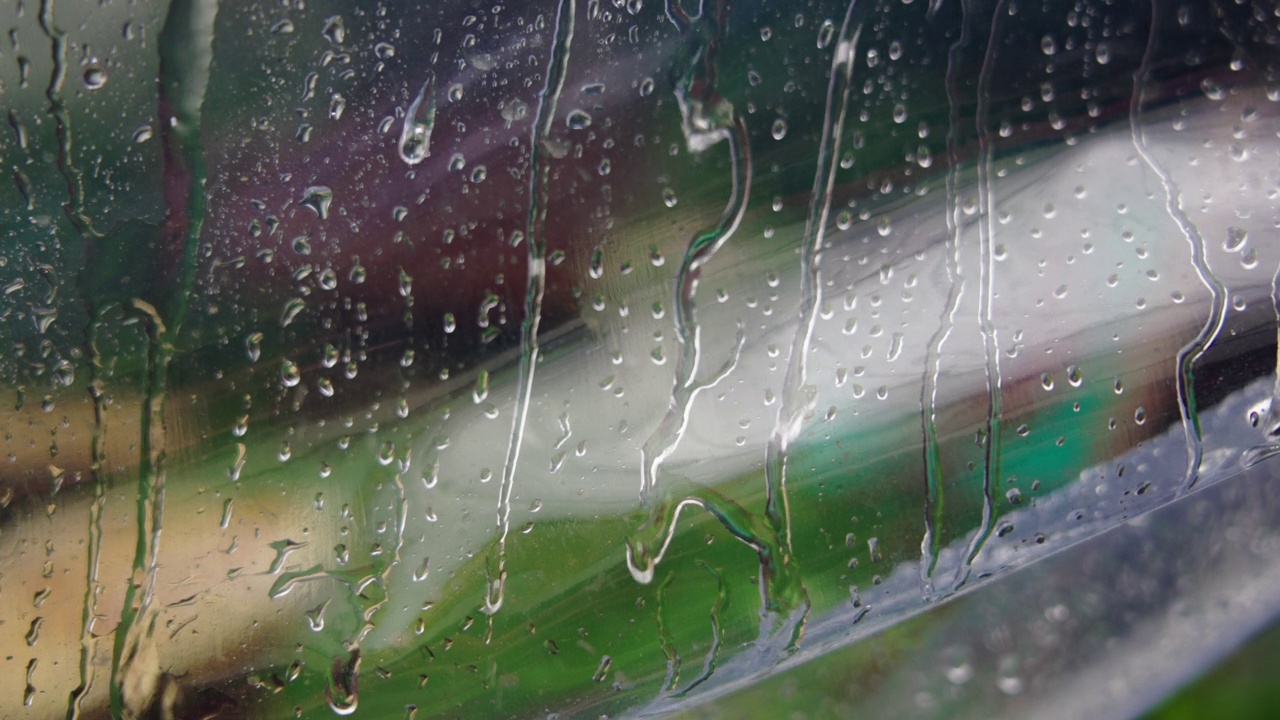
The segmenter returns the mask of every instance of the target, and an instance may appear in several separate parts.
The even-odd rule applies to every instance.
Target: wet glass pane
[[[1269,2],[1165,2],[582,0],[444,2],[19,0],[5,5],[0,43],[0,349],[0,649],[0,714],[39,717],[564,717],[860,713],[1027,716],[1072,702],[1092,715],[1139,712],[1276,614],[1275,466],[1280,182],[1280,17]],[[1178,637],[1176,653],[1148,638]]]

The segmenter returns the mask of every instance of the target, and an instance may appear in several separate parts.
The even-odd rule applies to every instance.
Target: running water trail
[[[1199,281],[1211,292],[1210,313],[1203,327],[1191,341],[1179,349],[1177,356],[1176,387],[1181,421],[1185,435],[1188,467],[1177,494],[1184,494],[1193,488],[1198,478],[1203,455],[1202,434],[1194,384],[1194,364],[1210,349],[1224,325],[1227,309],[1225,286],[1208,265],[1206,242],[1195,225],[1182,209],[1181,192],[1170,174],[1151,153],[1147,146],[1141,118],[1145,79],[1149,75],[1159,30],[1159,0],[1151,0],[1151,25],[1141,62],[1134,74],[1129,116],[1132,143],[1139,157],[1158,177],[1166,197],[1165,210],[1178,226],[1189,246],[1191,263]]]
[[[1240,458],[1241,467],[1248,468],[1280,453],[1280,266],[1272,276],[1270,287],[1272,308],[1277,340],[1277,350],[1275,360],[1275,375],[1270,396],[1263,407],[1255,407],[1250,414],[1250,419],[1253,425],[1261,430],[1261,442],[1247,449]]]
[[[961,235],[957,184],[959,168],[959,106],[957,72],[961,51],[969,45],[971,24],[966,3],[961,5],[962,18],[960,34],[949,50],[945,79],[948,113],[946,194],[947,198],[946,215],[947,230],[945,267],[949,283],[947,300],[936,331],[927,348],[921,400],[924,461],[926,483],[925,534],[923,539],[921,572],[925,598],[932,598],[936,596],[935,574],[942,545],[942,526],[945,497],[937,428],[938,393],[943,347],[956,326],[956,316],[964,290],[964,279],[959,270],[959,250]],[[943,593],[951,594],[949,587]]]
[[[57,165],[66,185],[68,200],[63,205],[64,212],[78,233],[87,241],[101,236],[85,213],[85,193],[82,174],[74,162],[74,135],[63,92],[68,70],[68,41],[65,33],[56,23],[55,10],[56,0],[41,0],[39,22],[41,29],[51,42],[52,71],[46,94],[49,104],[48,110],[55,120],[55,132],[58,142]]]
[[[975,121],[979,155],[977,164],[979,280],[978,297],[978,320],[983,349],[987,412],[982,431],[984,451],[981,518],[977,529],[972,532],[953,572],[940,584],[938,561],[943,548],[942,527],[945,493],[936,423],[938,383],[941,372],[941,349],[955,327],[955,319],[964,284],[958,261],[961,236],[957,200],[957,105],[953,73],[961,49],[969,42],[971,3],[962,3],[962,35],[950,49],[947,88],[950,107],[948,193],[949,254],[947,267],[952,283],[941,324],[928,349],[922,397],[922,421],[926,474],[925,535],[922,541],[922,575],[925,597],[944,597],[957,591],[967,582],[973,562],[991,534],[994,514],[993,493],[1000,478],[1003,395],[997,331],[993,319],[995,269],[993,247],[995,209],[991,181],[993,156],[989,126],[991,83],[1002,16],[1006,13],[1006,0],[1000,0],[993,11],[988,41],[978,79]]]
[[[158,43],[160,56],[159,107],[165,162],[165,200],[168,213],[162,233],[162,251],[171,265],[157,296],[165,302],[162,310],[139,298],[131,299],[127,312],[142,323],[149,340],[140,434],[140,464],[137,499],[138,529],[131,577],[127,581],[124,603],[115,636],[111,669],[111,711],[114,716],[143,713],[158,700],[150,695],[162,671],[151,640],[159,617],[154,604],[165,497],[165,410],[168,372],[187,310],[194,281],[197,252],[206,209],[205,172],[201,132],[201,116],[211,71],[217,0],[177,0],[170,5]]]
[[[715,86],[716,54],[728,6],[720,0],[715,17],[708,15],[703,1],[696,16],[687,15],[677,0],[667,1],[666,15],[691,45],[688,65],[673,90],[681,113],[682,128],[689,151],[697,154],[724,140],[729,144],[731,189],[729,198],[717,224],[696,234],[687,247],[676,277],[674,307],[676,338],[680,345],[667,412],[642,446],[640,501],[650,516],[627,542],[627,566],[638,583],[650,583],[672,535],[680,510],[690,501],[703,508],[702,500],[675,502],[669,489],[659,487],[660,466],[676,451],[687,427],[691,406],[701,392],[717,384],[735,369],[745,336],[740,324],[732,353],[726,362],[705,381],[696,377],[701,360],[701,331],[697,317],[697,289],[702,269],[739,227],[748,205],[752,172],[749,137],[745,123]]]
[[[827,231],[838,162],[852,84],[854,63],[861,26],[856,27],[850,37],[852,17],[857,0],[851,0],[846,11],[832,58],[823,129],[819,147],[811,199],[801,251],[799,323],[791,344],[782,397],[766,453],[765,475],[766,485],[766,519],[780,540],[780,564],[793,565],[791,542],[791,519],[786,487],[790,444],[799,434],[805,418],[812,410],[816,401],[816,390],[807,385],[807,358],[818,318],[817,309],[822,303],[821,256]],[[795,611],[806,614],[810,605],[802,583],[799,587],[804,596]],[[797,630],[803,625],[803,618],[796,618]]]
[[[98,347],[96,329],[103,319],[96,311],[90,317],[88,333],[90,372],[90,391],[94,414],[94,432],[91,441],[90,479],[93,489],[93,496],[89,508],[88,537],[85,550],[87,559],[86,586],[82,605],[78,670],[79,682],[69,695],[67,715],[68,720],[78,720],[83,712],[84,700],[92,690],[95,680],[95,659],[98,647],[97,638],[93,631],[98,612],[98,598],[100,593],[99,574],[103,537],[102,514],[105,505],[107,477],[107,406],[101,354]]]
[[[749,137],[744,120],[716,88],[716,51],[727,21],[728,2],[718,1],[715,16],[707,14],[704,0],[697,16],[689,16],[676,2],[667,2],[667,16],[691,43],[688,69],[676,83],[675,94],[682,116],[682,126],[689,150],[696,154],[726,139],[731,159],[731,195],[717,225],[695,235],[688,246],[676,279],[676,334],[681,346],[668,411],[642,447],[641,501],[649,516],[626,541],[626,560],[631,574],[640,583],[651,582],[675,532],[681,510],[692,505],[712,514],[729,532],[756,552],[760,565],[759,581],[761,622],[757,650],[763,657],[773,656],[775,650],[794,653],[802,635],[809,602],[780,527],[738,505],[709,488],[697,490],[697,495],[678,501],[669,487],[659,487],[660,466],[677,448],[689,419],[690,408],[700,392],[717,384],[735,369],[744,339],[741,325],[730,357],[717,373],[702,381],[696,378],[701,359],[700,330],[697,317],[697,287],[703,267],[736,231],[748,206],[752,168]]]
[[[1276,326],[1277,344],[1277,351],[1275,369],[1275,378],[1265,431],[1268,438],[1275,438],[1280,432],[1280,266],[1272,276],[1271,287],[1271,297]]]
[[[86,309],[89,319],[85,330],[86,354],[89,364],[89,391],[94,410],[94,429],[91,445],[90,481],[93,487],[93,496],[89,509],[88,525],[86,587],[81,615],[78,670],[79,682],[69,695],[67,717],[73,720],[81,716],[83,701],[94,684],[94,660],[98,645],[92,628],[97,614],[98,580],[103,533],[101,519],[105,498],[106,405],[102,378],[101,358],[97,349],[96,328],[100,321],[100,310],[89,305]],[[55,20],[55,0],[41,0],[38,23],[51,44],[52,73],[45,94],[49,102],[48,111],[54,120],[58,147],[56,164],[66,186],[67,200],[62,206],[64,213],[89,251],[100,236],[85,213],[85,193],[82,175],[74,161],[74,135],[63,92],[68,70],[68,39]],[[10,123],[17,129],[16,115],[10,110]],[[28,195],[28,209],[33,199]]]
[[[559,0],[551,55],[533,126],[530,150],[530,200],[525,233],[527,252],[527,276],[524,319],[521,328],[521,351],[512,428],[501,481],[497,506],[498,544],[486,563],[487,582],[484,612],[491,616],[499,610],[503,602],[506,576],[506,543],[509,531],[510,504],[539,355],[538,333],[546,284],[546,248],[545,227],[548,199],[549,168],[546,162],[544,145],[548,140],[558,101],[565,80],[574,30],[576,0]]]
[[[1006,0],[1000,0],[994,9],[986,52],[978,81],[978,103],[976,113],[979,153],[977,185],[982,216],[979,220],[980,265],[979,292],[979,319],[984,348],[985,378],[988,401],[988,408],[985,426],[985,457],[982,492],[983,502],[980,526],[971,537],[963,559],[956,590],[967,580],[972,563],[991,533],[993,517],[993,494],[1000,479],[1001,457],[1001,425],[1003,413],[1003,394],[997,330],[993,318],[995,262],[993,248],[995,210],[991,179],[993,152],[990,146],[989,114],[991,90],[991,76],[994,69],[1001,17],[1006,13]]]
[[[727,600],[727,587],[721,574],[705,562],[699,561],[698,565],[709,572],[717,580],[717,589],[716,598],[709,613],[712,635],[712,643],[707,653],[702,672],[680,691],[673,696],[677,698],[684,697],[711,677],[715,670],[722,639],[721,613]]]

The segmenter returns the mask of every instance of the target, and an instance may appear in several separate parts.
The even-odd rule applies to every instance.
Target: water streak
[[[201,116],[212,65],[214,27],[218,0],[181,0],[170,5],[159,40],[160,67],[159,105],[165,164],[165,201],[168,212],[162,232],[162,248],[170,264],[159,295],[165,301],[164,314],[150,303],[134,297],[128,312],[142,323],[148,334],[146,372],[141,423],[140,464],[137,499],[138,527],[132,575],[128,582],[113,650],[111,693],[111,710],[114,715],[143,712],[156,699],[131,695],[131,689],[152,687],[160,670],[155,664],[155,653],[147,651],[159,616],[154,603],[165,499],[165,410],[168,372],[193,289],[198,247],[206,209],[205,178]]]
[[[666,662],[666,673],[661,687],[663,692],[671,691],[679,681],[682,659],[674,645],[669,629],[665,626],[664,618],[664,608],[667,590],[675,577],[675,573],[670,573],[660,585],[657,592],[657,605],[656,616],[658,627],[659,642]]]
[[[976,113],[979,154],[977,186],[982,216],[978,222],[980,251],[979,296],[979,319],[984,348],[984,372],[988,403],[985,425],[985,457],[982,489],[983,501],[981,522],[978,529],[971,537],[963,559],[957,590],[967,579],[972,562],[990,535],[993,521],[993,494],[1000,479],[1001,457],[1001,423],[1003,415],[1003,395],[998,336],[993,318],[995,262],[993,248],[995,228],[995,211],[992,184],[993,152],[990,139],[989,116],[992,74],[994,70],[1001,18],[1006,14],[1006,0],[1000,0],[994,8],[986,52],[978,79],[978,102]]]
[[[712,632],[712,643],[705,660],[702,672],[678,693],[674,697],[683,697],[692,691],[711,677],[715,670],[722,638],[722,633],[720,616],[727,600],[727,587],[721,574],[705,562],[699,561],[698,565],[708,571],[717,580],[717,589],[716,598],[709,613]]]
[[[55,15],[56,0],[41,0],[39,22],[42,30],[51,42],[52,71],[46,94],[49,104],[49,113],[53,116],[58,144],[57,165],[66,185],[68,200],[63,205],[64,212],[78,233],[87,240],[102,236],[95,229],[85,213],[85,191],[81,172],[74,163],[74,135],[63,91],[68,71],[68,41],[65,32],[57,25]]]
[[[1278,267],[1271,280],[1271,294],[1272,306],[1275,318],[1277,339],[1277,352],[1275,370],[1276,376],[1274,382],[1271,402],[1270,402],[1265,430],[1268,439],[1274,439],[1280,432],[1280,267]]]
[[[1165,210],[1177,225],[1189,246],[1191,264],[1199,280],[1211,293],[1209,316],[1195,337],[1179,349],[1177,356],[1176,386],[1180,416],[1186,441],[1188,463],[1186,473],[1179,489],[1179,495],[1191,490],[1198,479],[1203,456],[1202,431],[1194,384],[1194,365],[1208,350],[1217,338],[1224,324],[1227,310],[1226,287],[1210,268],[1207,257],[1207,244],[1196,226],[1183,210],[1180,191],[1168,170],[1154,157],[1148,148],[1141,120],[1142,105],[1145,94],[1145,81],[1150,73],[1160,25],[1158,0],[1151,0],[1151,23],[1145,49],[1140,65],[1134,73],[1129,115],[1132,144],[1140,158],[1158,177],[1165,195]]]
[[[790,443],[799,435],[805,416],[812,411],[817,396],[807,388],[807,358],[818,318],[817,309],[822,303],[822,283],[821,264],[823,244],[827,231],[842,139],[852,85],[854,63],[861,26],[851,27],[856,0],[851,0],[846,11],[832,58],[823,129],[819,147],[813,186],[801,253],[799,322],[791,344],[782,397],[766,453],[765,473],[766,489],[766,518],[781,541],[781,562],[785,565],[793,564],[791,544],[791,518],[786,486]],[[795,611],[807,614],[809,604],[806,596]]]
[[[945,507],[945,494],[937,427],[938,395],[943,347],[956,326],[956,317],[964,291],[964,278],[958,265],[961,236],[960,217],[961,210],[958,196],[960,105],[958,72],[961,52],[969,45],[971,28],[967,4],[961,3],[962,20],[959,37],[949,48],[945,82],[948,110],[946,194],[947,200],[945,217],[947,226],[945,266],[949,284],[947,299],[939,324],[928,345],[921,398],[924,461],[926,482],[925,533],[922,543],[921,572],[925,597],[933,597],[937,591],[934,578],[942,546],[943,514]]]
[[[69,694],[67,716],[68,720],[77,720],[83,712],[84,700],[92,690],[95,680],[95,658],[98,646],[97,638],[93,631],[98,611],[97,600],[100,592],[99,573],[103,536],[102,514],[105,504],[107,477],[107,407],[104,382],[101,377],[103,372],[102,359],[97,340],[97,329],[104,319],[96,312],[90,320],[88,334],[90,373],[90,391],[94,414],[94,431],[91,441],[90,481],[93,488],[93,496],[89,508],[89,523],[86,547],[87,567],[85,593],[82,606],[78,671],[79,683]]]
[[[93,661],[97,648],[97,641],[92,631],[97,609],[98,579],[102,539],[101,513],[105,502],[105,478],[102,473],[105,466],[106,431],[105,404],[100,380],[101,368],[95,340],[96,327],[100,319],[95,308],[90,307],[86,338],[90,368],[90,391],[95,417],[90,474],[94,494],[89,510],[89,524],[86,551],[88,569],[85,600],[81,616],[80,655],[78,666],[79,682],[70,693],[67,716],[73,720],[80,716],[84,699],[91,690],[94,679]],[[56,0],[41,0],[38,23],[51,44],[52,71],[45,95],[49,103],[48,112],[54,119],[58,144],[57,167],[66,187],[67,201],[62,205],[64,213],[88,249],[99,236],[85,212],[85,193],[82,174],[74,162],[74,135],[63,92],[68,70],[68,41],[65,33],[57,24],[55,16]],[[18,135],[20,147],[26,150],[26,133],[12,109],[7,116]],[[28,190],[26,200],[29,211],[33,206],[33,196]],[[26,177],[15,171],[15,179]]]
[[[491,616],[502,606],[506,577],[506,543],[509,531],[510,504],[527,418],[539,354],[538,334],[546,283],[546,248],[545,225],[549,193],[550,168],[544,155],[567,71],[574,28],[576,0],[560,0],[545,84],[540,94],[531,137],[530,164],[529,207],[526,226],[527,270],[524,316],[521,328],[521,354],[518,373],[513,423],[500,486],[497,507],[498,544],[486,563],[487,583],[484,611]]]
[[[701,328],[697,320],[697,290],[703,268],[736,231],[745,214],[749,200],[752,169],[749,137],[745,123],[715,88],[715,55],[728,6],[721,1],[713,18],[701,4],[698,16],[689,16],[677,2],[667,2],[667,17],[695,46],[690,64],[676,84],[675,94],[682,116],[682,126],[690,152],[700,152],[724,139],[729,144],[731,189],[729,198],[717,224],[696,234],[688,245],[677,274],[674,298],[676,337],[680,345],[667,412],[641,448],[641,502],[650,515],[638,533],[628,540],[627,555],[629,569],[638,582],[649,583],[666,545],[655,553],[655,546],[668,536],[683,503],[673,508],[671,494],[658,488],[661,465],[676,451],[687,426],[692,405],[701,392],[716,385],[735,369],[745,336],[740,325],[730,358],[706,380],[697,379],[701,356]]]

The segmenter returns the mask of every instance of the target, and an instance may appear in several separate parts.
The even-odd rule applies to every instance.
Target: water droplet
[[[1253,269],[1257,267],[1258,263],[1258,257],[1256,248],[1250,247],[1242,256],[1240,262],[1241,266],[1245,269]]]
[[[375,45],[374,51],[377,57],[381,59],[388,59],[395,56],[395,48],[392,44],[385,42],[380,42]]]
[[[931,152],[928,146],[923,144],[918,146],[916,154],[916,162],[923,168],[929,168],[932,164],[932,157]]]
[[[1099,43],[1095,51],[1095,60],[1101,65],[1106,65],[1110,62],[1111,56],[1110,49],[1108,43],[1104,42]]]
[[[303,194],[303,197],[299,204],[312,210],[322,220],[327,219],[333,196],[332,190],[326,186],[313,186],[306,189]]]
[[[1241,228],[1235,227],[1229,227],[1227,233],[1227,238],[1223,245],[1223,249],[1229,252],[1236,252],[1242,249],[1248,238],[1248,231]]]
[[[147,141],[153,137],[153,129],[148,125],[143,125],[135,130],[132,136],[132,141],[136,144],[140,144]]]
[[[281,327],[286,327],[291,324],[296,317],[305,307],[305,303],[300,298],[293,298],[286,302],[281,314],[279,322]]]
[[[888,237],[892,232],[892,226],[889,216],[881,216],[877,222],[877,232],[882,237]]]
[[[830,43],[834,36],[834,24],[832,20],[828,19],[823,21],[820,27],[817,40],[817,47],[824,50]]]
[[[669,188],[664,188],[662,192],[662,199],[667,208],[672,208],[676,206],[678,202],[678,198],[673,190]]]
[[[108,80],[108,76],[105,70],[98,66],[94,65],[86,68],[82,76],[84,84],[89,90],[97,90],[104,86]]]
[[[786,137],[787,129],[787,124],[785,120],[780,117],[773,122],[771,129],[771,135],[776,140],[781,140]]]
[[[480,165],[475,167],[472,171],[470,178],[473,184],[478,184],[484,181],[487,176],[487,170],[485,166]]]
[[[573,130],[581,130],[589,127],[592,123],[592,117],[586,112],[580,109],[575,109],[569,113],[566,119],[567,126]]]
[[[430,142],[435,120],[435,103],[431,93],[434,86],[434,75],[421,86],[417,95],[406,111],[398,146],[398,154],[404,162],[412,166],[418,164],[430,154]]]
[[[641,81],[639,88],[639,93],[643,98],[651,95],[655,88],[654,79],[646,77]]]
[[[340,45],[345,41],[345,28],[343,18],[335,15],[330,17],[326,20],[322,30],[322,34],[331,44]]]
[[[1078,366],[1074,365],[1069,365],[1067,369],[1067,377],[1069,384],[1073,387],[1081,387],[1083,380],[1082,372]]]
[[[280,377],[282,384],[286,387],[295,387],[300,381],[301,377],[299,368],[296,363],[290,360],[283,360],[280,371]]]

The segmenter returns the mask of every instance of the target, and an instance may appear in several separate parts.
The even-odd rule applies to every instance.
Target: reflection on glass
[[[1004,574],[1268,460],[1278,447],[1275,396],[1280,150],[1275,16],[1260,4],[965,1],[797,4],[717,1],[552,0],[510,3],[56,3],[46,0],[8,9],[0,81],[7,116],[0,209],[5,455],[0,533],[0,635],[10,668],[0,681],[0,706],[42,717],[579,716],[660,713],[724,696],[975,590],[1000,596]]]

